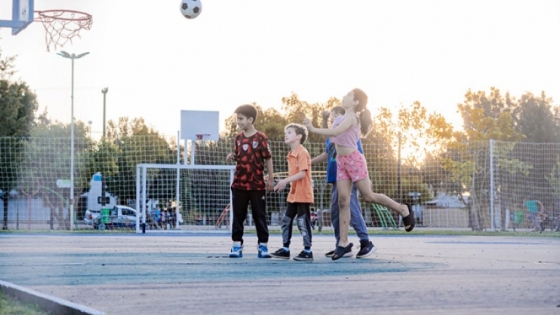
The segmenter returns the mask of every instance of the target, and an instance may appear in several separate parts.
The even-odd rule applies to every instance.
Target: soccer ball
[[[181,0],[181,6],[180,4],[181,14],[188,19],[193,19],[197,17],[201,12],[202,7],[201,4],[200,0]]]

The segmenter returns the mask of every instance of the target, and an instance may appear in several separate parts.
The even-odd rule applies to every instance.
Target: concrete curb
[[[96,310],[92,308],[71,302],[66,300],[51,296],[7,282],[0,280],[0,292],[18,299],[26,303],[37,304],[42,310],[53,314],[62,315],[106,315],[106,313]]]

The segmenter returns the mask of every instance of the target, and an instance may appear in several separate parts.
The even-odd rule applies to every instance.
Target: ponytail
[[[361,129],[361,133],[363,137],[368,136],[366,135],[370,132],[372,125],[372,120],[370,111],[366,108],[364,108],[364,110],[359,114],[359,118]]]
[[[366,93],[360,89],[356,88],[352,90],[354,97],[354,101],[357,101],[357,104],[354,109],[357,114],[359,114],[359,119],[361,127],[361,134],[365,137],[369,132],[371,128],[372,124],[371,112],[367,109],[368,97]]]

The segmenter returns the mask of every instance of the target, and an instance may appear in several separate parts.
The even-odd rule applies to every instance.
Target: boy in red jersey
[[[232,237],[233,245],[229,254],[230,258],[242,258],[244,225],[247,214],[249,202],[251,203],[252,214],[255,224],[258,240],[258,258],[270,258],[267,245],[269,237],[266,212],[266,190],[272,190],[274,183],[274,176],[272,158],[267,135],[255,129],[254,125],[257,115],[257,109],[251,105],[241,105],[234,111],[237,115],[237,124],[241,132],[235,137],[234,151],[226,157],[226,161],[236,161],[236,165],[234,177],[231,187],[233,199],[232,206],[233,215],[232,228]],[[268,183],[265,185],[264,174],[264,168],[265,162],[268,172]]]

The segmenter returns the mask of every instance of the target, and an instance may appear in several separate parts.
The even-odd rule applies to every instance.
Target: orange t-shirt
[[[290,182],[290,191],[287,198],[287,202],[294,203],[296,202],[301,203],[313,203],[314,201],[311,173],[311,159],[307,150],[301,145],[294,150],[290,150],[287,156],[288,168],[288,176],[292,176],[302,171],[306,171],[305,177],[299,180]]]

